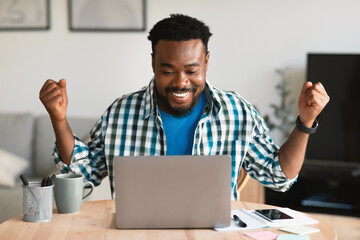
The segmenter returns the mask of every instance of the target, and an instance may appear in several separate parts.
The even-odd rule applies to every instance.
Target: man
[[[314,131],[313,125],[318,115],[329,101],[329,97],[321,83],[313,84],[307,81],[301,91],[298,104],[300,112],[298,124],[285,144],[279,149],[266,133],[268,129],[263,120],[251,105],[235,93],[219,90],[205,81],[210,56],[207,45],[211,34],[208,27],[202,22],[194,18],[178,14],[157,23],[150,32],[148,38],[152,44],[152,65],[154,77],[148,86],[137,92],[119,98],[107,109],[91,131],[91,140],[87,145],[74,135],[66,119],[66,110],[68,103],[66,91],[66,81],[63,79],[58,82],[51,80],[46,81],[40,92],[40,98],[50,116],[56,137],[54,156],[55,161],[60,171],[81,173],[96,185],[100,184],[102,178],[109,175],[111,188],[113,194],[113,157],[128,155],[218,155],[226,154],[232,156],[232,199],[237,199],[236,188],[236,180],[242,166],[249,174],[266,186],[281,191],[286,191],[296,179],[303,163],[306,147],[310,132]]]

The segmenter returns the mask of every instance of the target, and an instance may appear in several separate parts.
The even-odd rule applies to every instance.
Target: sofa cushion
[[[42,177],[46,176],[55,169],[55,164],[52,159],[52,155],[53,149],[55,142],[55,136],[50,119],[48,115],[42,115],[37,118],[35,129],[35,145],[34,164],[35,176]],[[68,117],[68,121],[70,126],[72,130],[79,138],[83,139],[87,138],[91,129],[94,125],[97,119],[85,118]]]
[[[25,159],[30,163],[24,174],[27,175],[32,175],[32,156],[33,152],[32,148],[33,140],[33,134],[34,118],[31,114],[25,113],[26,114],[4,113],[0,113],[0,148],[8,151],[21,157]]]
[[[16,181],[19,177],[19,175],[25,171],[29,164],[29,162],[25,159],[21,157],[2,149],[0,149],[0,188],[1,186],[10,187],[15,187]]]

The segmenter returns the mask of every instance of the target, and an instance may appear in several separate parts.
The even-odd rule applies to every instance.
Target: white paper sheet
[[[276,222],[271,222],[264,219],[254,213],[255,210],[251,210],[239,209],[231,211],[231,217],[235,214],[238,215],[241,220],[247,224],[247,227],[241,227],[237,225],[234,219],[231,220],[231,224],[229,227],[221,228],[215,228],[216,231],[241,231],[253,229],[272,227],[283,227],[296,225],[300,225],[317,224],[318,222],[317,220],[313,219],[302,213],[288,208],[278,208],[278,209],[294,218],[290,220],[280,220]]]

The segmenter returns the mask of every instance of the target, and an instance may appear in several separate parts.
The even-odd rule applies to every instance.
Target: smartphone
[[[294,218],[277,209],[262,209],[260,210],[255,210],[255,213],[261,217],[269,221],[285,220],[289,220]]]

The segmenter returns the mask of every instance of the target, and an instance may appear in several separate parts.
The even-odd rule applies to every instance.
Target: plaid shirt
[[[296,179],[287,179],[281,169],[278,156],[279,149],[266,133],[268,129],[263,120],[251,105],[235,93],[220,90],[207,83],[205,90],[207,104],[195,130],[192,155],[230,155],[232,159],[232,174],[231,179],[232,199],[237,199],[237,180],[241,166],[254,178],[266,186],[279,191],[286,191]],[[64,173],[70,172],[81,173],[96,186],[100,184],[103,178],[109,175],[112,196],[114,197],[113,172],[113,156],[166,155],[167,149],[166,137],[162,126],[162,122],[154,93],[154,79],[148,86],[137,92],[119,98],[108,108],[95,125],[90,134],[92,139],[87,145],[75,135],[75,143],[70,166],[63,163],[59,157],[57,146],[55,145],[53,157],[58,168]]]

